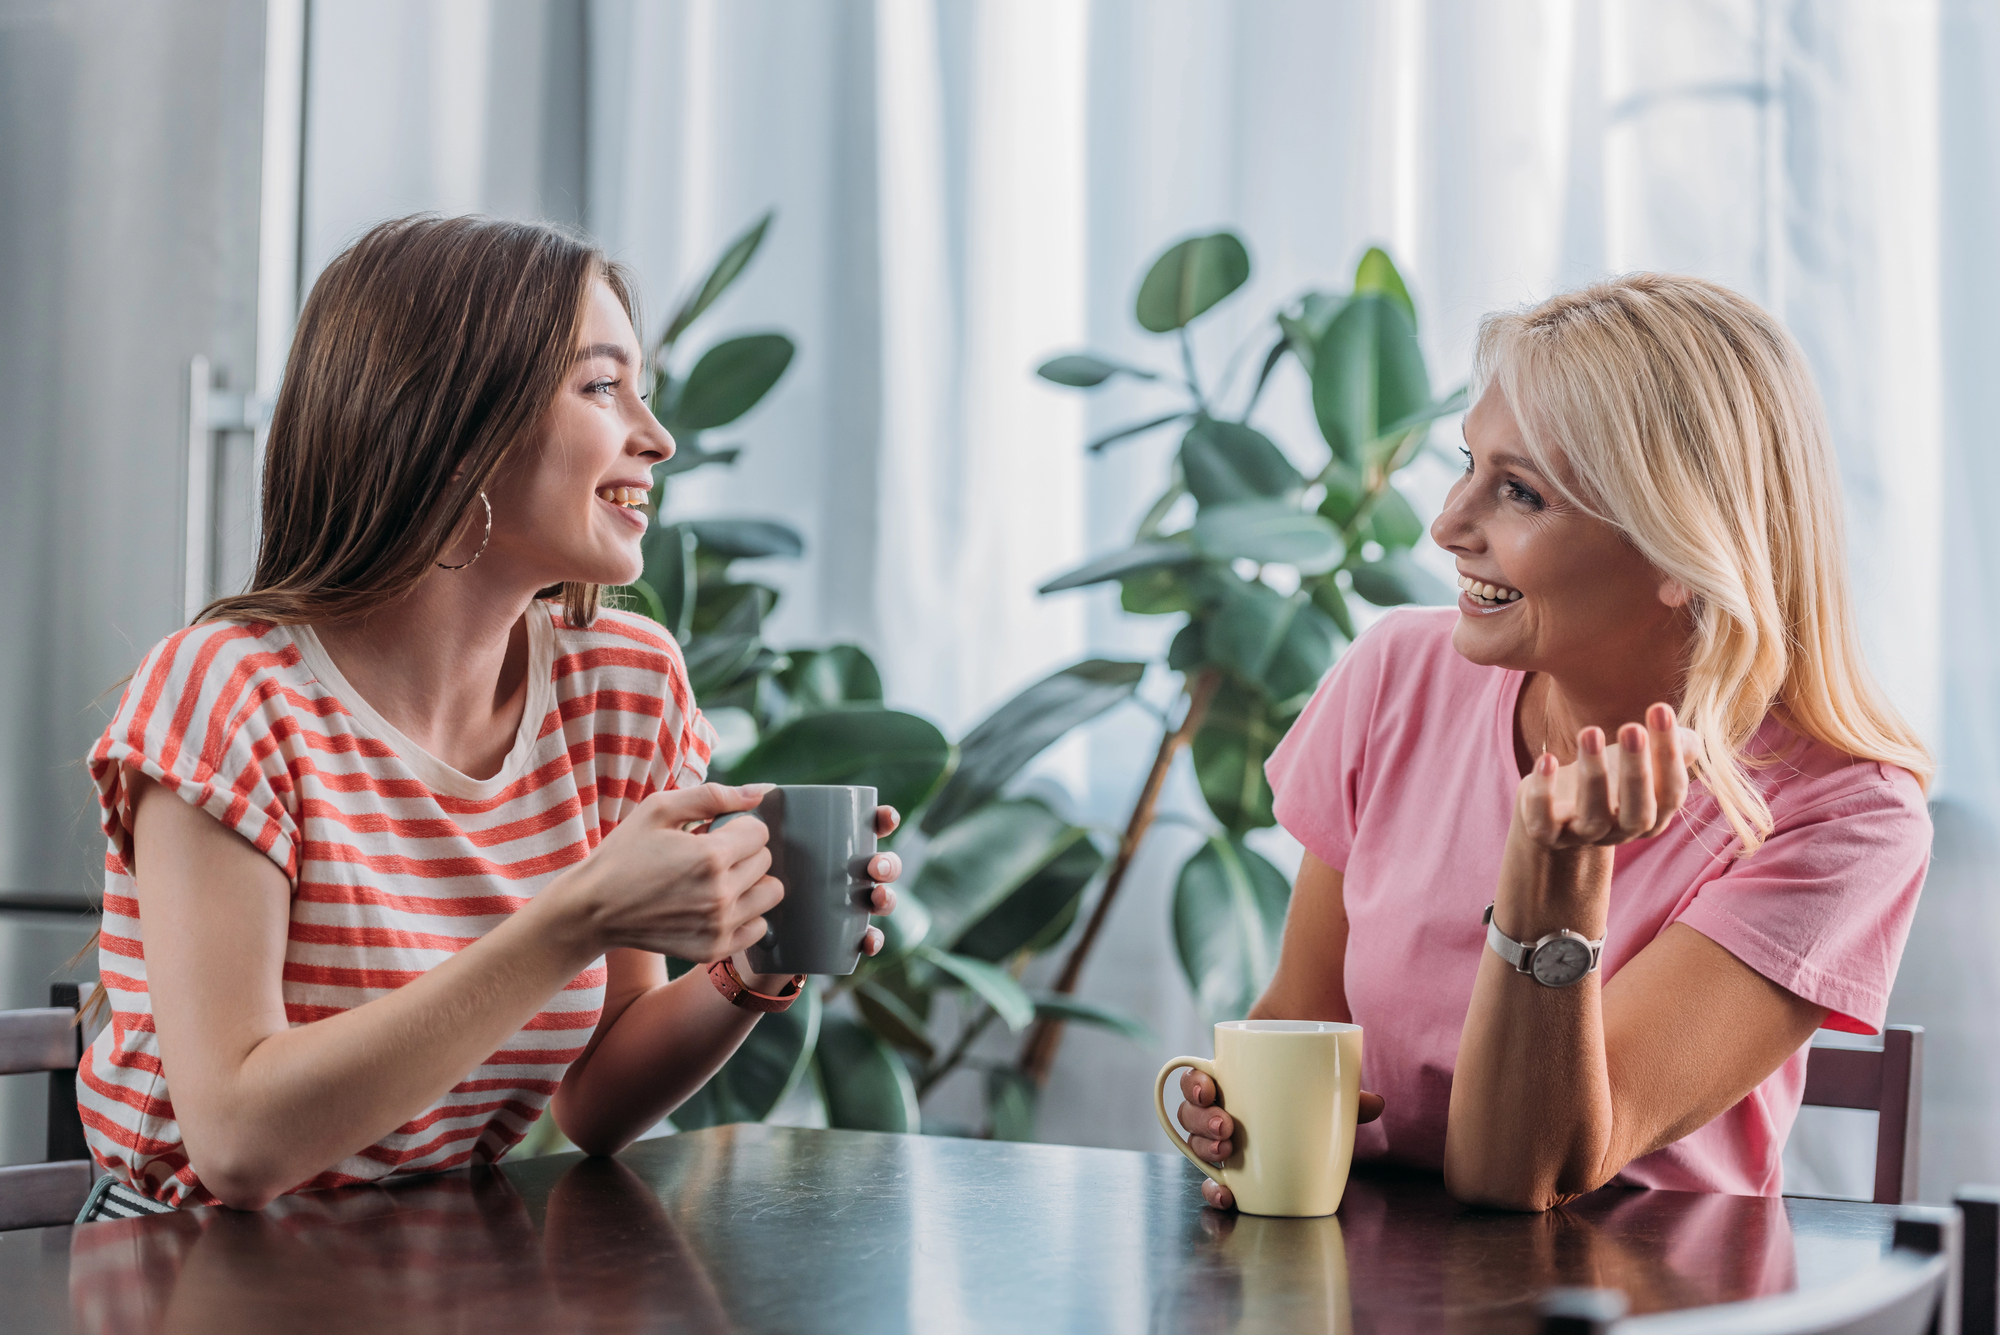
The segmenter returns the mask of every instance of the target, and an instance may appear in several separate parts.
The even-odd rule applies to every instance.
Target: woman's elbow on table
[[[257,1163],[249,1156],[191,1154],[188,1167],[206,1190],[227,1208],[248,1211],[259,1210],[300,1183],[281,1180],[285,1175],[278,1165]]]
[[[1566,1203],[1604,1183],[1583,1181],[1565,1182],[1560,1171],[1553,1175],[1529,1165],[1512,1165],[1478,1153],[1455,1152],[1448,1143],[1443,1168],[1445,1187],[1454,1199],[1467,1206],[1523,1213],[1543,1213]]]

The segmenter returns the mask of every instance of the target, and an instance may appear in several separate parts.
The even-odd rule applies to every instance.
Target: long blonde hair
[[[1773,829],[1769,807],[1744,770],[1776,759],[1743,752],[1766,714],[1775,710],[1789,728],[1847,754],[1905,768],[1927,788],[1935,766],[1922,742],[1881,693],[1860,652],[1847,577],[1839,483],[1822,404],[1800,349],[1776,321],[1752,302],[1716,284],[1681,275],[1638,273],[1556,296],[1526,311],[1491,315],[1481,322],[1474,380],[1498,386],[1540,468],[1575,505],[1617,527],[1649,562],[1691,592],[1694,628],[1684,683],[1681,721],[1702,738],[1700,775],[1749,856]]]

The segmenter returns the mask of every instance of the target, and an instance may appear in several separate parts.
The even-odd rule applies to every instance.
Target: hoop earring
[[[483,490],[478,494],[485,508],[485,529],[481,544],[473,556],[465,562],[454,565],[447,565],[441,562],[436,562],[437,567],[444,570],[461,570],[473,563],[481,556],[490,540],[492,527],[492,511],[490,503]]]

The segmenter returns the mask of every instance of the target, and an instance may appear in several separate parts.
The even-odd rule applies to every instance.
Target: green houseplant
[[[1190,746],[1216,831],[1179,872],[1175,933],[1191,987],[1216,1018],[1243,1013],[1269,973],[1289,891],[1281,875],[1243,843],[1244,833],[1272,821],[1260,766],[1352,629],[1349,593],[1382,605],[1431,599],[1438,590],[1406,557],[1423,528],[1390,480],[1420,449],[1428,422],[1458,409],[1462,395],[1434,399],[1414,339],[1414,307],[1385,254],[1369,251],[1348,294],[1308,293],[1276,316],[1275,336],[1243,407],[1228,415],[1199,381],[1187,327],[1248,280],[1248,251],[1228,233],[1181,242],[1150,266],[1135,303],[1140,326],[1179,341],[1185,399],[1170,412],[1101,437],[1090,449],[1174,424],[1186,427],[1170,481],[1128,546],[1050,582],[1045,593],[1116,581],[1128,611],[1186,618],[1163,664],[1090,658],[1060,670],[1006,702],[954,744],[924,718],[887,707],[877,667],[857,645],[777,649],[762,634],[779,592],[735,571],[737,561],[801,556],[805,543],[793,529],[766,518],[668,520],[672,478],[737,458],[741,445],[715,442],[779,383],[794,353],[789,338],[769,331],[726,338],[689,360],[679,352],[684,335],[754,257],[772,221],[768,215],[737,239],[679,307],[653,350],[652,407],[680,444],[660,473],[642,577],[621,596],[665,625],[683,645],[696,695],[722,737],[712,772],[730,781],[872,783],[907,819],[893,841],[908,866],[883,953],[759,1025],[736,1055],[672,1120],[683,1129],[765,1117],[801,1089],[833,1126],[901,1131],[924,1128],[923,1100],[956,1071],[977,1071],[984,1087],[984,1123],[961,1131],[1026,1140],[1063,1025],[1078,1021],[1144,1039],[1142,1025],[1071,995],[1180,748]],[[1149,669],[1180,675],[1186,706],[1167,725],[1130,817],[1116,835],[1086,828],[1046,799],[1009,793],[1009,784],[1047,746],[1135,696]],[[1288,355],[1309,371],[1328,462],[1310,479],[1248,421],[1274,369]],[[1121,375],[1170,384],[1174,378],[1090,354],[1067,354],[1040,368],[1045,380],[1086,389]],[[1022,982],[1036,958],[1067,949],[1055,987],[1036,992]],[[1019,1038],[1011,1056],[995,1060],[978,1040],[999,1024]]]
[[[920,1100],[948,1075],[975,1062],[969,1040],[995,1019],[1018,1032],[1050,1015],[1142,1036],[1137,1023],[1069,997],[1032,995],[1019,981],[1027,961],[1057,945],[1108,861],[1094,834],[1038,798],[1004,796],[1001,791],[1029,761],[1068,731],[1132,696],[1145,665],[1085,661],[1034,685],[954,744],[926,719],[886,707],[877,666],[857,645],[779,649],[763,637],[779,591],[738,573],[737,562],[801,556],[804,540],[789,526],[766,518],[670,519],[666,502],[674,479],[692,470],[733,463],[743,446],[725,438],[783,377],[795,348],[776,331],[734,335],[689,356],[680,351],[689,330],[751,262],[773,221],[768,214],[735,240],[679,306],[650,352],[650,405],[677,440],[676,456],[658,469],[642,577],[611,598],[660,622],[681,642],[696,696],[721,737],[711,773],[730,782],[870,783],[907,818],[893,845],[910,859],[899,912],[883,921],[888,947],[849,978],[829,980],[783,1014],[767,1017],[715,1078],[674,1114],[681,1129],[764,1117],[802,1087],[834,1126],[903,1131],[921,1129]],[[988,1068],[988,1133],[1025,1138],[1032,1104],[1013,1063],[982,1063]],[[545,1152],[562,1144],[551,1123],[537,1128],[524,1152]],[[954,1031],[947,1017],[954,1009],[968,1019]]]
[[[1091,352],[1057,356],[1038,369],[1051,383],[1089,390],[1122,376],[1173,386],[1179,401],[1166,413],[1111,431],[1089,444],[1092,450],[1169,426],[1183,429],[1167,484],[1127,545],[1047,583],[1044,594],[1114,583],[1127,613],[1182,618],[1164,662],[1183,682],[1180,716],[1169,720],[1093,912],[1054,985],[1058,995],[1072,991],[1133,855],[1150,826],[1160,787],[1178,750],[1188,747],[1213,828],[1179,871],[1173,903],[1173,929],[1181,965],[1204,1011],[1214,1020],[1244,1016],[1273,971],[1289,896],[1285,876],[1244,842],[1249,831],[1275,823],[1263,765],[1345,643],[1356,636],[1352,597],[1380,606],[1447,601],[1448,590],[1409,558],[1425,527],[1393,479],[1423,449],[1431,422],[1464,409],[1464,389],[1436,397],[1416,336],[1416,308],[1392,260],[1379,248],[1365,252],[1347,292],[1306,291],[1275,314],[1259,369],[1240,405],[1231,411],[1199,376],[1190,327],[1249,280],[1250,256],[1238,236],[1222,232],[1182,240],[1157,257],[1139,285],[1133,311],[1140,328],[1176,342],[1180,373],[1134,367]],[[1273,373],[1288,356],[1307,374],[1321,449],[1317,469],[1306,472],[1250,421]],[[1034,1086],[1046,1081],[1060,1040],[1061,1016],[1051,1014],[1023,1046],[1020,1071]]]

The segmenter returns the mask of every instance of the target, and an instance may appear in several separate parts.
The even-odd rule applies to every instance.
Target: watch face
[[[1590,967],[1590,948],[1582,939],[1566,936],[1545,942],[1536,949],[1531,961],[1531,970],[1537,981],[1547,986],[1558,987],[1571,985],[1586,975]]]

